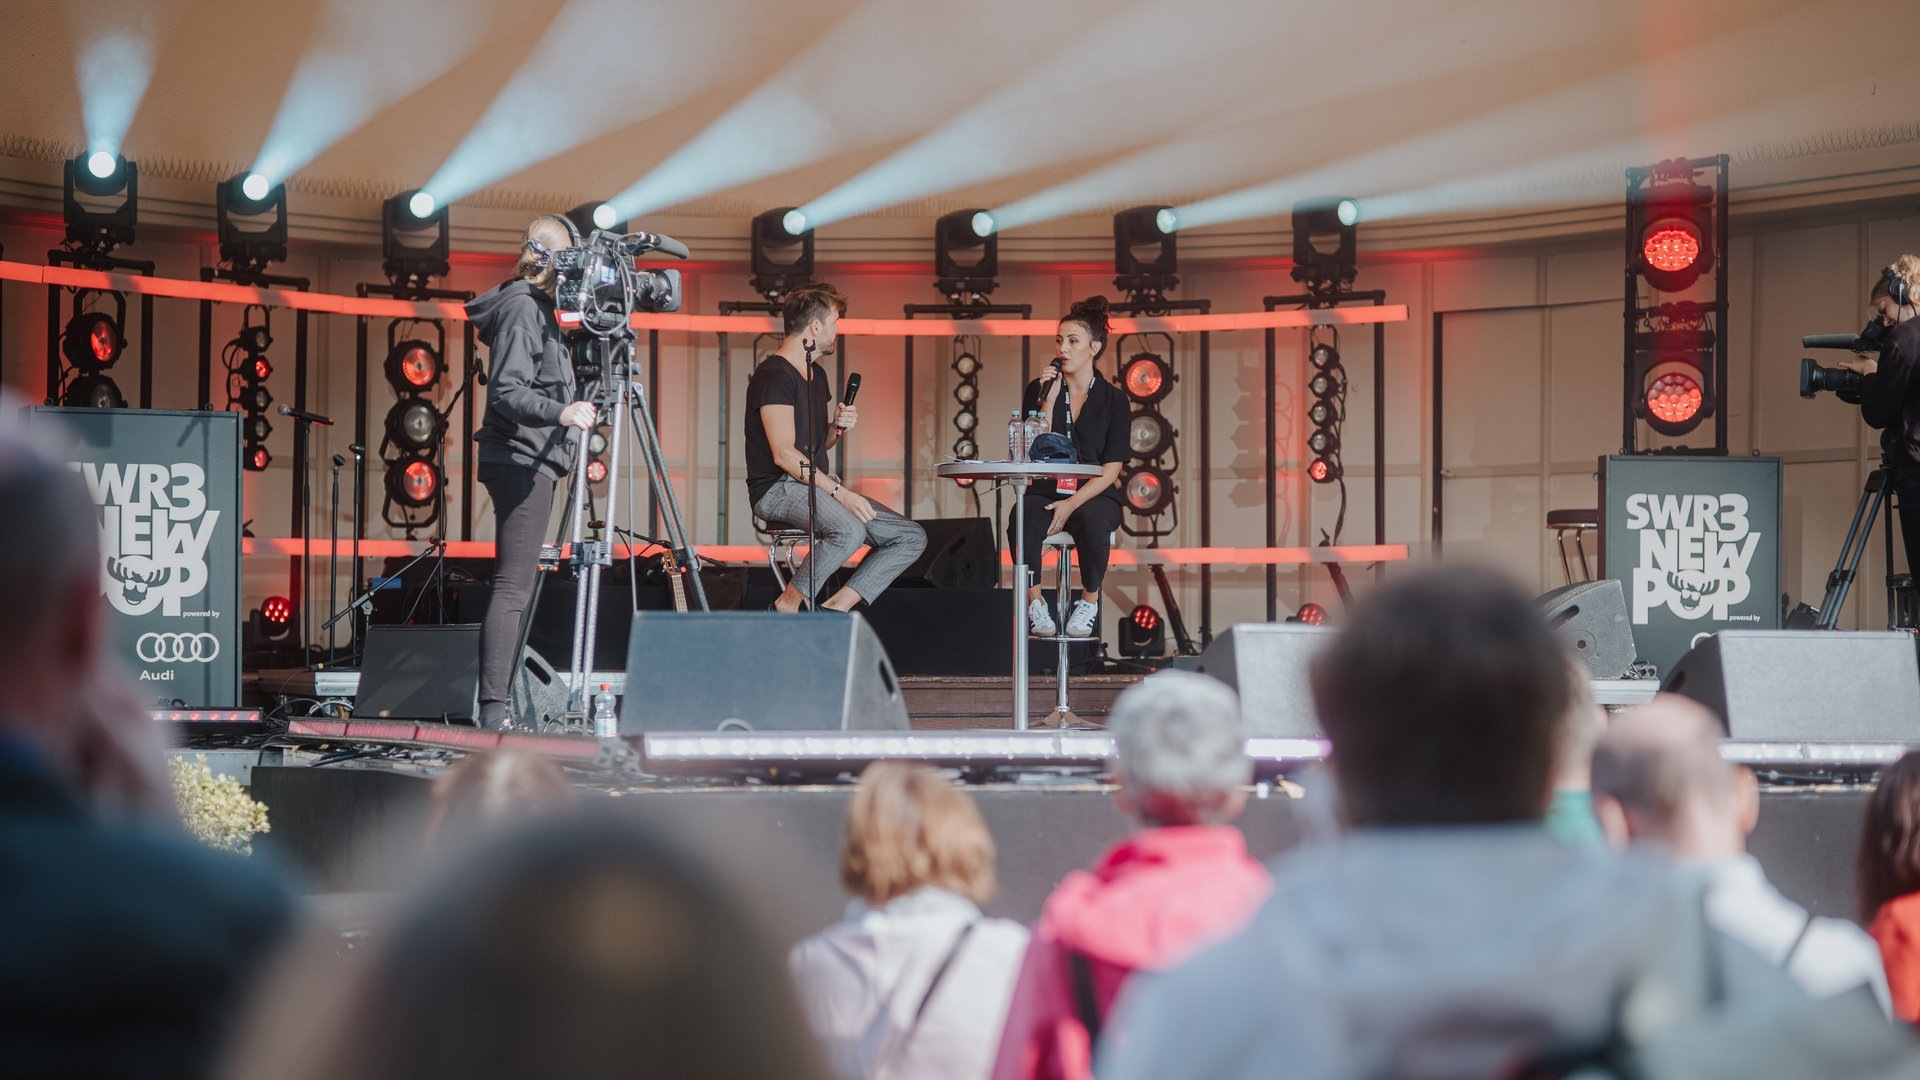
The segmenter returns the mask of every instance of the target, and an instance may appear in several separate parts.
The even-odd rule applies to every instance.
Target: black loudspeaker
[[[954,589],[990,589],[996,587],[999,577],[998,557],[989,520],[983,517],[952,519],[922,519],[917,521],[927,533],[927,545],[921,556],[902,572],[895,585]]]
[[[637,613],[632,623],[620,722],[621,735],[729,730],[778,731],[907,730],[908,720],[904,698],[889,658],[865,620],[856,614],[818,613],[717,612]]]
[[[1253,737],[1324,737],[1313,706],[1308,678],[1308,664],[1313,654],[1330,639],[1330,629],[1310,625],[1275,623],[1234,625],[1206,648],[1191,669],[1217,678],[1238,690],[1246,733]]]
[[[1544,593],[1534,600],[1534,605],[1576,658],[1594,679],[1619,679],[1627,675],[1637,656],[1623,586],[1618,580],[1603,579],[1575,583]]]
[[[1678,661],[1662,682],[1661,690],[1685,695],[1711,708],[1721,717],[1730,738],[1745,741],[1827,742],[1920,742],[1920,668],[1912,635],[1896,632],[1754,630],[1724,631],[1705,638]]]
[[[477,714],[478,650],[479,624],[455,624],[443,626],[368,626],[354,710],[357,719],[397,719],[471,722]]]

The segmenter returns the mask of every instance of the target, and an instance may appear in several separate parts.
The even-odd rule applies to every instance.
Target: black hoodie
[[[564,407],[576,400],[576,383],[571,361],[556,319],[553,299],[524,279],[513,279],[466,303],[466,310],[481,343],[489,348],[491,364],[485,418],[475,437],[480,462],[534,468],[559,480],[568,474],[573,462],[572,446],[558,418]]]

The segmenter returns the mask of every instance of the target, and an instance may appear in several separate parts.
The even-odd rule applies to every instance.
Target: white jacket
[[[983,917],[971,900],[941,889],[926,886],[874,910],[855,900],[842,920],[795,946],[789,957],[790,970],[815,1035],[821,1040],[835,1073],[844,1080],[877,1080],[894,1077],[922,1080],[984,1080],[988,1077],[1028,937],[1027,928],[1008,920]],[[913,1021],[935,973],[967,925],[976,924],[949,966],[917,1027]]]

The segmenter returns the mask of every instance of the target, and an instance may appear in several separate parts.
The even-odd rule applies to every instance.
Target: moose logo
[[[1752,589],[1749,568],[1761,536],[1749,528],[1747,497],[1737,493],[1680,496],[1638,493],[1630,495],[1625,502],[1628,529],[1637,532],[1639,557],[1631,574],[1632,622],[1644,626],[1653,610],[1663,606],[1680,618],[1693,621],[1709,615],[1716,620],[1727,621],[1729,609],[1747,599]]]
[[[207,508],[205,468],[195,463],[157,464],[122,464],[78,462],[72,465],[82,476],[100,512],[104,571],[101,589],[115,609],[132,617],[158,610],[166,616],[180,616],[183,601],[205,592],[211,577],[206,554],[222,512]]]

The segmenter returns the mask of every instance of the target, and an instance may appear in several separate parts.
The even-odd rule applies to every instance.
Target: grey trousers
[[[818,494],[815,518],[817,545],[796,572],[796,587],[802,592],[825,583],[864,543],[872,547],[846,585],[869,603],[922,554],[927,543],[922,526],[869,499],[878,516],[866,524],[825,492]],[[784,476],[753,507],[755,514],[771,525],[805,530],[808,519],[808,497],[806,485]],[[817,569],[817,578],[808,576]]]

